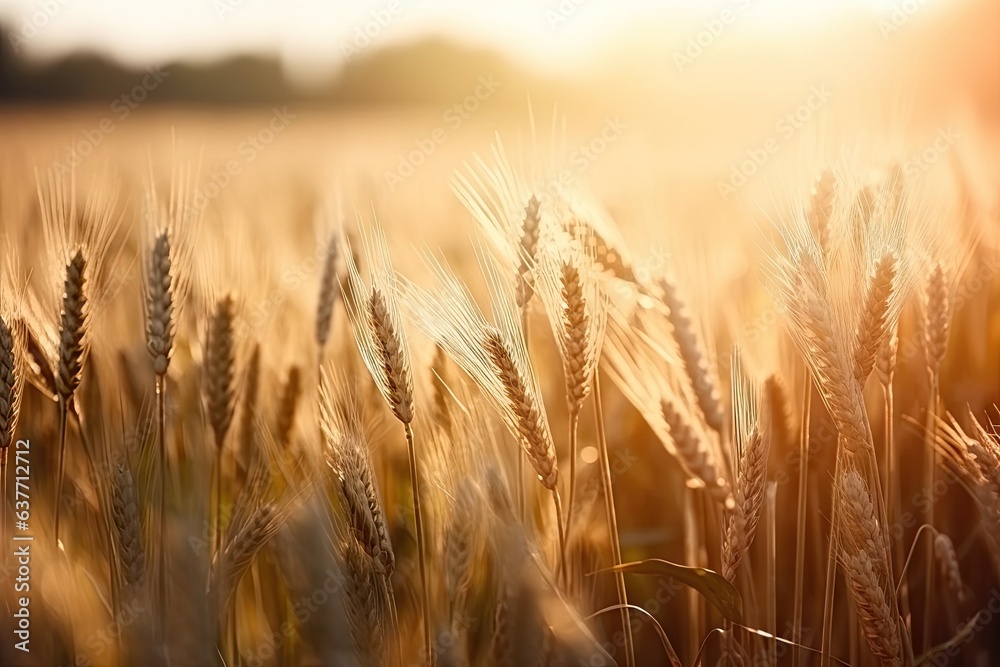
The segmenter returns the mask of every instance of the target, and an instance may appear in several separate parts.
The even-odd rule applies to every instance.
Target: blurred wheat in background
[[[2,477],[0,665],[344,666],[1000,665],[1000,317],[993,307],[1000,295],[1000,12],[991,1],[646,3],[371,3],[336,9],[321,3],[52,3],[24,0],[0,7],[0,473]]]

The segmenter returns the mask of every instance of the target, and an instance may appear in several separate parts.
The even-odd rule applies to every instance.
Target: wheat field
[[[169,109],[122,125],[82,157],[65,143],[99,124],[99,111],[43,117],[8,110],[0,172],[0,443],[3,465],[2,665],[547,665],[988,665],[997,662],[1000,589],[1000,345],[997,181],[975,166],[995,162],[996,148],[966,127],[962,149],[919,163],[940,135],[923,131],[887,140],[804,141],[806,148],[787,148],[745,186],[717,167],[728,155],[714,144],[651,148],[620,119],[599,118],[572,128],[481,115],[404,173],[427,121],[274,108],[210,119]]]

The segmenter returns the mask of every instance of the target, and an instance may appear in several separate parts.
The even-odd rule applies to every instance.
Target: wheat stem
[[[605,510],[611,544],[613,565],[618,566],[622,564],[620,540],[614,498],[601,394],[599,370],[595,368],[593,382],[593,395],[596,432],[601,462],[601,472],[602,490],[605,501]],[[627,594],[623,572],[615,572],[615,581],[619,604],[622,605],[621,615],[625,639],[626,665],[630,667],[635,664],[634,647],[631,624],[629,620]]]
[[[902,513],[901,504],[899,465],[898,454],[894,438],[894,392],[890,373],[887,377],[887,381],[883,386],[885,417],[885,440],[886,444],[887,472],[886,505],[889,525],[894,526]],[[901,613],[908,634],[911,634],[911,618],[908,579],[904,578],[898,595]],[[903,559],[903,545],[901,539],[893,539],[894,562],[901,568]],[[898,575],[894,572],[894,577]]]
[[[808,481],[810,422],[812,395],[812,385],[809,369],[805,368],[803,403],[800,436],[799,474],[797,504],[793,614],[792,641],[800,645],[802,638],[806,526],[806,516],[808,501]],[[801,651],[797,649],[794,653],[793,664],[797,665],[801,656]]]
[[[575,503],[577,480],[577,461],[579,412],[575,410],[571,409],[568,415],[568,422],[567,431],[568,435],[569,477],[569,490],[567,506],[566,525],[567,537],[572,529]]]
[[[561,498],[557,487],[553,487],[552,492],[557,524],[558,543],[559,555],[559,577],[564,591],[568,589],[567,549],[566,540],[566,530],[563,519],[563,510]]]
[[[158,507],[158,524],[160,544],[160,552],[159,565],[157,573],[157,599],[162,609],[167,608],[166,589],[166,572],[167,566],[165,561],[166,551],[163,544],[166,537],[165,504],[165,494],[168,475],[166,449],[165,426],[165,376],[157,376],[155,382],[158,430],[159,482]]]
[[[60,397],[58,406],[59,416],[59,452],[56,482],[55,507],[55,541],[58,546],[60,542],[60,520],[64,479],[68,417],[67,399]]]
[[[940,375],[935,368],[931,374],[931,387],[927,415],[927,435],[925,443],[925,470],[924,485],[926,500],[925,523],[934,527],[935,511],[935,487],[937,460],[937,451],[935,445],[937,434],[937,421],[940,386]],[[925,653],[931,645],[932,635],[932,615],[931,611],[934,597],[934,570],[935,562],[933,541],[928,541],[925,552],[925,577],[922,649]]]
[[[526,499],[524,476],[524,465],[527,454],[523,449],[519,447],[516,462],[515,493],[516,493],[518,516],[522,524],[527,526]],[[524,340],[525,358],[530,361],[529,324],[529,319],[527,315],[527,309],[526,305],[520,308],[521,326]]]
[[[832,509],[826,566],[824,597],[822,638],[821,645],[822,654],[821,663],[822,667],[828,667],[831,656],[832,628],[834,601],[836,581],[836,564],[835,551],[837,526],[840,519],[838,496],[834,493],[831,498]],[[841,441],[844,436],[838,435],[837,444],[834,480],[840,480],[842,467],[842,458]]]
[[[420,500],[420,488],[413,430],[410,422],[404,422],[404,431],[406,436],[416,529],[419,569],[422,593],[421,603],[422,607],[424,638],[424,647],[426,663],[431,667],[435,666],[434,648],[432,640],[429,590],[426,569],[426,545],[424,533],[424,526]]]

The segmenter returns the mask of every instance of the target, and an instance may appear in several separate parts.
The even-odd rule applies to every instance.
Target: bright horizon
[[[6,0],[0,7],[0,18],[19,53],[36,60],[56,59],[79,51],[94,52],[133,67],[174,60],[209,61],[242,54],[279,56],[289,73],[302,79],[321,78],[337,71],[351,54],[438,35],[471,45],[491,48],[545,71],[571,70],[614,43],[613,39],[631,25],[669,25],[662,42],[682,42],[706,22],[715,22],[726,10],[744,38],[781,38],[809,31],[820,32],[830,24],[846,20],[877,21],[902,10],[903,0],[710,0],[696,4],[681,0],[651,3],[640,0],[624,0],[613,3],[594,0],[515,0],[468,3],[461,0],[369,0],[338,6],[319,0],[172,0]],[[908,0],[920,14],[962,0]]]

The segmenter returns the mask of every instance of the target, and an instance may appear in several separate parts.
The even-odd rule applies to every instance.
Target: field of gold
[[[1000,193],[995,142],[975,125],[842,135],[780,115],[758,142],[667,134],[637,118],[601,117],[534,123],[481,113],[459,123],[440,113],[339,112],[283,107],[210,113],[161,107],[126,122],[93,110],[5,110],[0,128],[0,440],[4,497],[0,586],[4,603],[0,665],[566,665],[989,665],[1000,660],[1000,436],[994,426],[1000,394]]]

